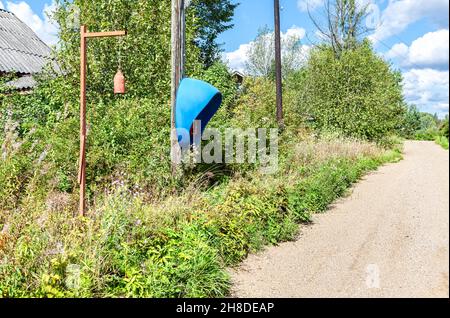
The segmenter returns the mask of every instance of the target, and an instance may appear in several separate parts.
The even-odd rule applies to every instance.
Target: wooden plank
[[[127,36],[127,31],[112,31],[110,32],[88,32],[84,34],[84,37],[87,38],[94,38],[109,37]]]

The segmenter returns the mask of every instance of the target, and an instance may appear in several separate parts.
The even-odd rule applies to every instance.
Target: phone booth
[[[222,102],[222,95],[217,88],[203,81],[189,78],[184,78],[181,82],[177,92],[176,104],[175,125],[177,130],[178,138],[181,147],[186,147],[193,143],[193,126],[195,121],[200,121],[201,125],[200,129],[201,129],[200,133],[203,134],[207,124],[218,110]],[[186,136],[186,132],[190,132],[190,138],[187,140]]]

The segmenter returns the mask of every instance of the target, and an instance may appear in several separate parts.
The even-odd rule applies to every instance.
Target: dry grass
[[[324,137],[319,139],[311,137],[309,137],[299,142],[296,146],[293,157],[293,161],[302,165],[319,164],[328,160],[337,158],[354,160],[364,156],[373,157],[380,155],[384,151],[375,145],[375,144],[354,139],[342,138],[333,139]]]

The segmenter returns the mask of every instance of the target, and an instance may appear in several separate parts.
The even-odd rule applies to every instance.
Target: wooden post
[[[186,41],[185,37],[186,33],[186,14],[185,16],[186,8],[186,1],[184,0],[180,0],[180,54],[180,80],[184,79],[185,73],[186,49]]]
[[[278,124],[280,129],[284,128],[283,106],[282,91],[282,74],[281,51],[281,37],[280,32],[281,34],[280,25],[280,9],[279,0],[274,0],[274,6],[275,28],[275,53],[276,75],[276,99],[277,111],[276,115]]]
[[[87,29],[85,25],[81,26],[80,63],[80,155],[79,170],[78,179],[80,186],[79,213],[81,216],[85,216],[86,200],[85,202],[86,186],[86,176],[85,172],[86,168],[86,73],[87,69],[86,54],[86,31]]]
[[[86,140],[87,136],[86,111],[86,85],[87,63],[86,52],[87,54],[87,39],[90,38],[111,37],[124,36],[128,33],[126,31],[98,32],[89,33],[86,26],[82,25],[80,29],[80,153],[78,179],[80,187],[79,216],[84,216],[86,212]]]
[[[172,70],[171,87],[171,150],[172,174],[175,175],[177,171],[180,160],[180,152],[175,124],[176,108],[176,98],[179,85],[184,75],[184,68],[185,54],[184,50],[185,44],[185,5],[184,0],[172,0],[171,33],[171,45],[172,49],[171,52],[172,56],[171,63]]]

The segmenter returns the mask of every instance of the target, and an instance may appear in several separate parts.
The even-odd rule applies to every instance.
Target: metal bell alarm
[[[125,85],[125,77],[121,70],[119,69],[115,75],[114,78],[114,94],[125,94],[126,90]]]

